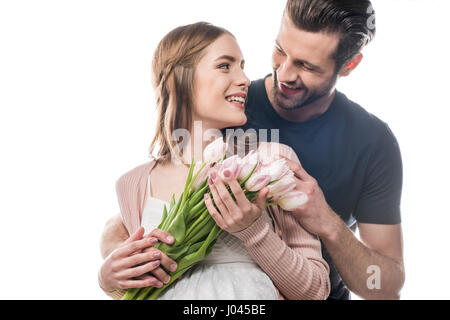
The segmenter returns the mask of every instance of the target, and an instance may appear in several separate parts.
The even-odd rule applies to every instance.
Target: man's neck
[[[277,113],[283,118],[290,121],[295,122],[306,122],[310,120],[314,119],[325,113],[329,108],[334,98],[336,93],[336,89],[333,89],[331,94],[323,97],[319,99],[308,105],[292,110],[288,110],[281,108],[277,105],[273,99],[272,90],[273,92],[273,76],[270,76],[265,79],[265,88],[270,102]]]

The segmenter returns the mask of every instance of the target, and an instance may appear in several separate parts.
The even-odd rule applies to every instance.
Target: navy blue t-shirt
[[[294,122],[284,119],[275,111],[268,98],[263,79],[251,82],[246,105],[247,122],[241,129],[267,129],[268,141],[271,141],[271,129],[279,129],[279,142],[290,146],[296,153],[306,172],[317,180],[329,205],[343,220],[348,226],[355,230],[356,222],[375,224],[397,224],[401,222],[400,213],[400,204],[402,184],[402,159],[397,141],[387,124],[365,110],[357,104],[349,100],[344,94],[337,92],[328,110],[317,118],[306,122]],[[323,244],[322,245],[323,256],[330,266],[331,291],[330,298],[339,299],[349,299],[349,291],[345,286]]]

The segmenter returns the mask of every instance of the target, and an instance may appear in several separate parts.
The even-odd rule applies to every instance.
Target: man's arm
[[[120,214],[117,215],[108,220],[105,226],[101,237],[100,244],[100,248],[103,259],[106,259],[107,256],[116,249],[130,237],[122,221]]]
[[[291,212],[301,225],[310,232],[319,236],[322,240],[339,272],[349,289],[365,299],[398,299],[400,290],[404,282],[404,274],[402,252],[402,237],[400,225],[382,225],[359,223],[361,243],[342,220],[329,206],[317,181],[306,172],[301,165],[286,159],[288,164],[297,177],[297,190],[305,193],[309,200],[298,209]],[[380,272],[380,289],[369,289],[374,285],[368,285],[368,281],[372,281],[372,274],[375,270]],[[378,287],[376,282],[374,287]]]
[[[359,296],[365,299],[400,299],[400,291],[404,283],[405,278],[402,248],[403,244],[402,237],[401,225],[382,225],[358,223],[361,243],[340,218],[336,215],[334,218],[335,222],[335,226],[329,234],[323,234],[321,238],[335,265],[344,282],[350,290]]]

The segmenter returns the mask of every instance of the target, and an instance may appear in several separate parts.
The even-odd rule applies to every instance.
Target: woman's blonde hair
[[[158,144],[159,148],[156,158],[169,159],[174,155],[179,156],[180,151],[177,142],[173,137],[174,130],[183,128],[190,132],[192,128],[193,99],[195,68],[202,57],[203,50],[222,35],[231,33],[224,29],[205,22],[200,22],[178,27],[168,33],[160,42],[155,51],[152,64],[152,82],[155,93],[157,112],[156,132],[150,146],[149,150],[151,157]]]

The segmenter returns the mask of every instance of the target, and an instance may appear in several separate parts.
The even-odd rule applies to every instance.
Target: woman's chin
[[[224,124],[221,129],[231,127],[236,127],[244,125],[247,121],[247,118],[244,112],[242,112],[242,113],[240,116],[234,117],[228,121],[226,125]]]

